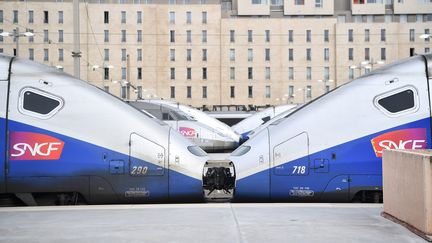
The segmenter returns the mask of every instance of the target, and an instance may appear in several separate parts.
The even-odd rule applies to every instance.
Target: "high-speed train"
[[[148,102],[166,105],[177,108],[190,116],[194,119],[203,124],[205,124],[215,129],[225,136],[239,143],[240,135],[233,131],[229,126],[222,122],[216,119],[201,111],[189,106],[178,103],[173,101],[152,99],[153,100],[145,100]]]
[[[165,124],[161,124],[130,105],[98,88],[55,69],[23,59],[0,55],[0,204],[7,204],[21,201],[28,205],[63,204],[72,204],[82,201],[89,203],[135,203],[156,202],[203,201],[203,173],[208,157],[204,151]]]
[[[248,133],[250,132],[259,126],[266,123],[274,117],[281,113],[296,107],[296,105],[291,105],[287,104],[289,105],[281,105],[267,108],[250,116],[236,124],[231,127],[233,131],[241,135],[241,140],[246,140],[247,138]]]
[[[416,56],[381,68],[339,87],[303,106],[261,131],[234,151],[228,159],[234,163],[236,174],[235,194],[234,199],[240,201],[338,201],[345,202],[352,201],[375,202],[382,200],[382,150],[387,149],[420,149],[431,148],[432,54]]]
[[[150,102],[146,100],[141,100],[137,101],[129,101],[128,103],[140,110],[145,111],[149,113],[156,118],[166,123],[171,127],[206,151],[208,152],[228,150],[232,150],[238,147],[238,142],[224,135],[216,129],[211,127],[196,120],[176,107],[171,106],[161,103]]]

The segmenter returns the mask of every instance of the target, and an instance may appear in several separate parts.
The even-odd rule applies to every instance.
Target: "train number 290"
[[[148,167],[146,166],[133,166],[131,171],[130,174],[133,175],[145,175],[147,173],[148,169]]]
[[[306,172],[306,166],[293,166],[293,169],[292,174],[305,174]]]

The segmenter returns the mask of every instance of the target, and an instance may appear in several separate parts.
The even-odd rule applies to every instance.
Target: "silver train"
[[[238,142],[224,135],[216,129],[198,121],[181,110],[174,106],[167,105],[166,103],[162,103],[145,100],[141,100],[137,101],[129,101],[128,103],[140,110],[147,112],[154,116],[156,118],[164,122],[204,150],[208,152],[232,150],[238,147]]]

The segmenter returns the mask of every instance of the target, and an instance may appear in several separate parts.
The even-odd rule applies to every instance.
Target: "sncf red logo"
[[[9,160],[58,160],[61,156],[64,145],[64,142],[56,138],[46,135],[37,133],[27,132],[10,132],[10,153]]]
[[[180,126],[179,131],[183,136],[188,137],[196,137],[196,130],[192,128],[182,127],[181,128]]]
[[[382,157],[382,151],[385,149],[423,149],[427,148],[427,132],[425,128],[415,128],[411,129],[407,129],[389,132],[381,135],[372,139],[371,142],[377,157]]]

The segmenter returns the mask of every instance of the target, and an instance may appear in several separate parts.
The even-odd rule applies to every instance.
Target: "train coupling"
[[[233,198],[235,189],[235,171],[234,162],[227,160],[210,160],[205,163],[203,171],[203,189],[204,197],[206,201],[229,201]]]

